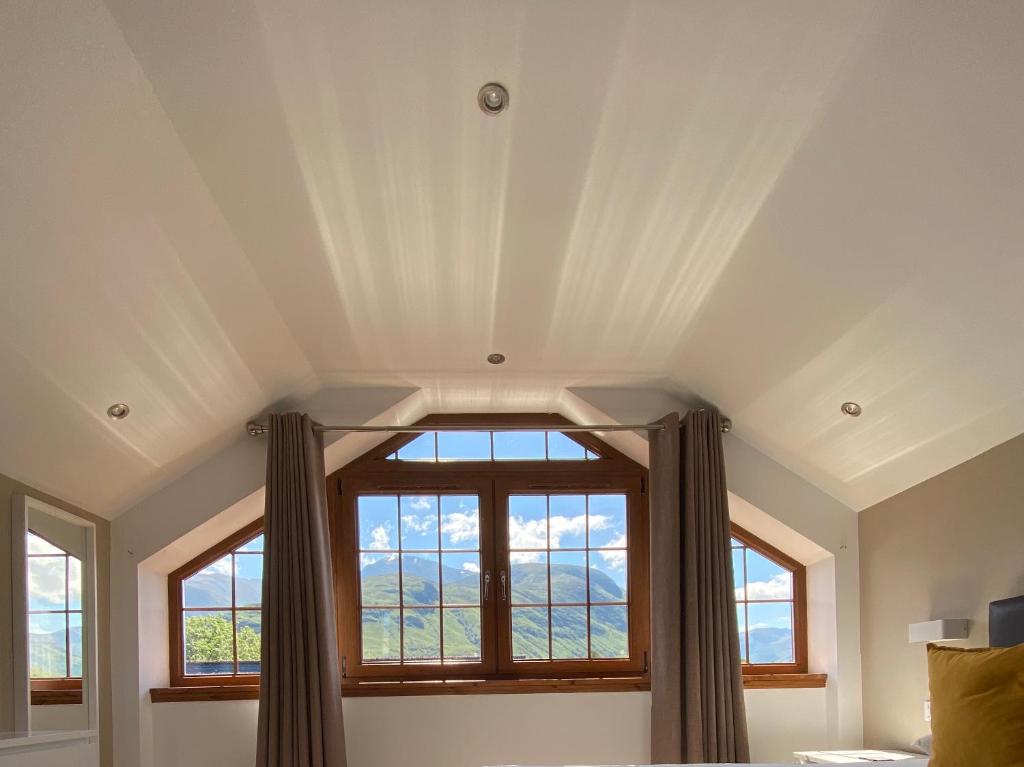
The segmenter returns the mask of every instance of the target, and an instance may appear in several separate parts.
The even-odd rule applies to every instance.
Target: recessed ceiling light
[[[120,420],[125,418],[130,414],[130,409],[128,405],[124,403],[115,403],[108,407],[106,412],[107,412],[108,417],[114,420]]]
[[[841,411],[845,414],[852,417],[857,417],[861,415],[862,409],[860,405],[855,402],[850,401],[842,403],[841,407]]]
[[[492,353],[487,356],[487,361],[491,364],[496,365],[500,365],[506,361],[505,355],[498,353]]]
[[[509,102],[509,95],[507,89],[499,83],[488,83],[483,86],[478,93],[478,104],[481,110],[486,114],[490,116],[496,116],[507,109]]]

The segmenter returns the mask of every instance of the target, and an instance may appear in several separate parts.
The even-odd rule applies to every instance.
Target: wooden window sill
[[[35,689],[31,691],[31,705],[73,705],[82,703],[82,693],[81,689]]]
[[[827,683],[827,674],[807,673],[795,673],[773,674],[744,674],[744,689],[788,689],[811,688],[824,688]]]
[[[540,679],[514,680],[456,680],[446,681],[365,682],[347,683],[341,688],[343,697],[368,697],[548,693],[646,691],[650,689],[650,680],[644,677],[618,678]],[[259,697],[259,685],[227,685],[163,688],[153,688],[150,692],[153,703],[200,701],[255,700]],[[744,688],[749,689],[825,688],[828,676],[824,674],[752,674],[744,676]]]

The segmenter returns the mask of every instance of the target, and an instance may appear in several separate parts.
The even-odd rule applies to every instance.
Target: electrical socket
[[[930,700],[924,700],[924,721],[930,723],[931,719],[931,709]]]

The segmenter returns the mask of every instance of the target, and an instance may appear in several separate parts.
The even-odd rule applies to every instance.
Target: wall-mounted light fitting
[[[109,418],[116,420],[121,420],[127,417],[130,413],[130,409],[128,405],[124,403],[115,403],[108,407],[106,412]]]
[[[501,113],[507,109],[509,102],[509,94],[506,88],[500,84],[496,83],[487,83],[482,87],[478,93],[478,104],[483,113],[490,116],[495,116]]]
[[[857,417],[861,415],[862,409],[860,405],[855,402],[850,401],[842,403],[841,407],[841,411],[845,414],[852,417]]]
[[[960,640],[969,638],[969,619],[941,619],[931,621],[909,624],[908,629],[909,643],[922,643],[936,641]]]

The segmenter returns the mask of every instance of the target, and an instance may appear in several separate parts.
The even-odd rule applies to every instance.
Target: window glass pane
[[[747,599],[792,599],[792,573],[754,550],[748,548],[746,552],[747,578],[746,587]]]
[[[574,659],[587,658],[588,650],[588,639],[587,608],[583,606],[561,607],[556,606],[551,609],[552,650],[552,659]]]
[[[424,549],[437,550],[439,546],[438,537],[438,501],[437,496],[431,495],[421,496],[401,496],[401,549],[406,550]]]
[[[400,627],[400,609],[363,609],[361,617],[362,654],[363,662],[394,662],[400,660],[401,625]]]
[[[582,551],[578,552],[557,551],[550,553],[551,603],[587,603],[587,575],[586,552]]]
[[[493,435],[495,460],[546,460],[546,441],[544,432],[495,432]]]
[[[231,611],[190,611],[186,610],[183,614],[185,669],[185,675],[225,675],[234,673],[233,638]]]
[[[359,545],[362,550],[398,550],[398,500],[396,496],[375,496],[367,495],[358,497],[358,507]]]
[[[236,638],[238,658],[238,674],[258,674],[260,670],[261,648],[262,616],[261,611],[255,610],[240,611],[236,612]]]
[[[549,536],[551,548],[586,548],[586,495],[551,495],[549,501],[550,514],[549,523]]]
[[[583,446],[560,432],[550,432],[547,434],[548,440],[548,458],[551,460],[585,460],[585,450]]]
[[[732,557],[733,579],[735,591],[735,599],[740,600],[745,599],[745,588],[743,579],[744,575],[744,566],[743,568],[744,554],[742,548],[732,548]]]
[[[749,649],[751,664],[789,663],[795,662],[793,642],[793,624],[791,603],[748,603]]]
[[[461,460],[491,460],[491,441],[490,432],[443,432],[438,432],[438,459],[442,461]]]
[[[627,563],[628,555],[626,550],[592,550],[589,555],[590,565],[590,597],[592,602],[624,602],[627,598]]]
[[[441,515],[441,544],[444,549],[479,549],[479,499],[475,496],[461,496],[447,495],[440,498]]]
[[[441,657],[440,642],[440,611],[435,608],[406,608],[403,612],[404,646],[404,656],[406,661],[430,661],[439,662]]]
[[[600,459],[600,455],[588,449],[586,452],[586,460],[596,460]]]
[[[548,608],[524,607],[511,607],[512,625],[512,646],[513,660],[549,660]]]
[[[363,605],[376,606],[399,606],[399,567],[397,554],[362,553],[360,558],[361,601]]]
[[[742,663],[747,662],[746,633],[746,608],[745,604],[741,603],[736,605],[737,613],[737,618],[739,638],[740,659]]]
[[[74,557],[69,556],[67,564],[68,568],[68,610],[82,610],[82,605],[81,599],[82,591],[82,572],[81,561]]]
[[[66,552],[51,544],[43,538],[28,530],[26,538],[27,555],[47,554],[58,555],[62,555]]]
[[[66,608],[66,557],[62,556],[29,557],[27,566],[28,574],[29,610],[62,610]]]
[[[443,610],[444,657],[445,663],[458,662],[480,662],[482,655],[480,613],[480,608],[447,608]]]
[[[232,562],[229,553],[183,581],[183,607],[232,607],[231,593]],[[228,627],[230,637],[230,621]]]
[[[593,548],[624,548],[627,543],[626,496],[622,494],[595,494],[589,496],[589,545]]]
[[[629,654],[628,631],[628,614],[626,605],[603,605],[591,607],[591,653],[593,658],[627,658]]]
[[[509,507],[508,532],[510,549],[543,549],[547,547],[547,498],[542,495],[513,495],[508,498]]]
[[[82,675],[82,612],[70,612],[68,615],[69,664],[70,668],[70,676],[74,678],[80,678]]]
[[[235,558],[235,593],[236,607],[257,607],[261,605],[262,597],[263,573],[263,554],[236,553]]]
[[[30,677],[35,678],[64,678],[67,674],[67,649],[66,616],[65,612],[55,614],[28,614]]]
[[[548,600],[548,583],[547,554],[543,552],[522,552],[511,554],[511,599],[514,604],[546,604]]]
[[[402,460],[407,460],[434,461],[436,458],[435,447],[435,436],[434,432],[428,432],[420,435],[405,445],[397,451],[398,458]]]
[[[480,555],[476,553],[469,553],[449,554],[445,553],[442,558],[443,600],[445,605],[480,605]]]
[[[262,533],[253,539],[245,543],[236,549],[236,551],[245,552],[262,552],[264,549],[264,536]]]
[[[418,554],[402,554],[402,596],[404,605],[438,605],[440,597],[439,586],[439,554],[418,553]]]

